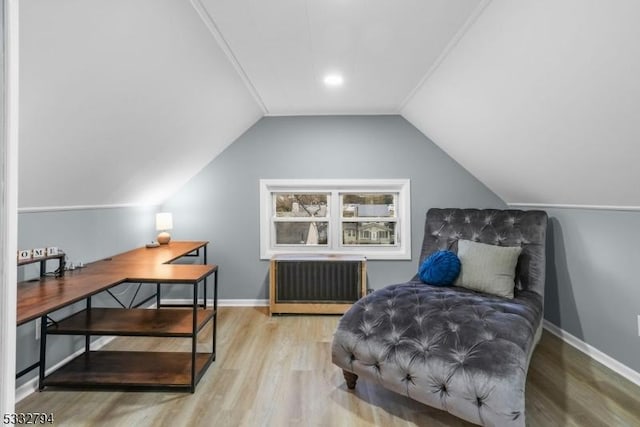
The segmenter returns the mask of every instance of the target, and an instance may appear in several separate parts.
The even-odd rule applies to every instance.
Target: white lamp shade
[[[156,230],[161,231],[167,230],[171,230],[173,227],[172,214],[170,213],[157,213],[156,216]]]

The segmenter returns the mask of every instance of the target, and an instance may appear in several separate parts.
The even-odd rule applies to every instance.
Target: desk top
[[[154,264],[166,264],[176,260],[205,246],[209,243],[205,241],[172,241],[168,244],[152,248],[141,247],[129,251],[106,258],[102,261],[124,262],[129,263]]]
[[[17,291],[17,324],[20,325],[70,304],[81,300],[124,282],[196,284],[212,273],[217,269],[217,265],[167,264],[173,261],[206,246],[209,242],[199,241],[188,242],[180,241],[173,242],[154,248],[139,248],[88,264],[84,268],[66,272],[64,277],[45,277],[19,283]]]

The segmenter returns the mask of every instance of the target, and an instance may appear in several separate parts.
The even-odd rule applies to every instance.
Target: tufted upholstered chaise
[[[417,276],[405,283],[392,285],[376,291],[358,301],[341,319],[332,344],[332,361],[343,369],[348,388],[354,388],[358,376],[377,383],[384,387],[477,424],[493,426],[525,426],[525,384],[530,357],[541,333],[545,272],[545,240],[547,217],[543,211],[453,209],[430,209],[427,216],[420,262],[438,249],[457,250],[457,239],[465,239],[495,245],[523,247],[516,269],[515,299],[507,299],[456,287],[435,287],[422,283]]]

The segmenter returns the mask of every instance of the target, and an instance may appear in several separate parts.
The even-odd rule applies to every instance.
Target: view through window
[[[410,239],[409,180],[261,180],[261,258],[268,258],[277,253],[315,252],[330,253],[358,253],[373,259],[410,259]]]

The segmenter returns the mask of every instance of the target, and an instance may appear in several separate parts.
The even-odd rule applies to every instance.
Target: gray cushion
[[[521,247],[504,247],[484,244],[460,239],[458,243],[458,254],[461,264],[461,271],[454,285],[512,299],[514,295],[514,280],[517,261],[521,251]]]

